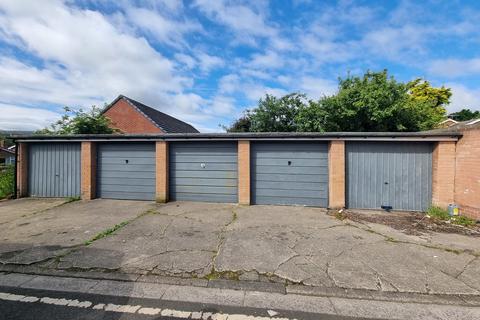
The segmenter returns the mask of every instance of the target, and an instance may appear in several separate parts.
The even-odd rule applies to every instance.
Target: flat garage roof
[[[322,133],[298,132],[261,132],[257,133],[180,133],[158,134],[109,134],[65,135],[36,135],[14,136],[13,138],[19,142],[64,142],[68,141],[72,142],[77,141],[185,141],[246,140],[327,140],[350,140],[357,141],[361,140],[380,141],[455,141],[463,135],[459,132],[326,132]]]

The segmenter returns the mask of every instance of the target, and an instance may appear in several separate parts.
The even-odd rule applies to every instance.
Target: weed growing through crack
[[[207,274],[204,278],[208,280],[223,279],[239,281],[239,276],[241,275],[237,272],[231,271],[216,271],[213,267],[211,271],[208,275]]]
[[[87,246],[93,243],[93,242],[106,237],[113,234],[118,230],[121,228],[122,228],[127,225],[130,221],[124,221],[120,223],[111,228],[105,230],[99,233],[94,237],[91,239],[84,242],[85,245]]]
[[[476,224],[475,220],[469,218],[464,216],[450,216],[447,210],[435,206],[431,206],[427,211],[426,213],[428,217],[448,222],[453,224],[465,226],[465,227],[472,226]]]
[[[82,198],[78,196],[76,197],[68,197],[66,200],[65,204],[77,201],[80,201],[81,199]]]

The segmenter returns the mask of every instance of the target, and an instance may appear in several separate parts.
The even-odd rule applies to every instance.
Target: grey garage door
[[[176,142],[170,144],[169,150],[170,160],[170,200],[176,200],[200,201],[213,202],[237,202],[237,142]]]
[[[251,147],[251,177],[252,203],[259,204],[302,205],[328,207],[328,147],[326,143],[303,142],[254,142]]]
[[[348,142],[346,148],[347,174],[347,206],[351,208],[379,208],[383,206],[391,206],[395,209],[402,210],[424,210],[428,208],[431,202],[432,192],[432,145],[428,143],[414,142]]]
[[[141,200],[155,200],[155,183],[156,179],[155,172],[155,143],[109,143],[107,144],[99,144],[97,152],[98,165],[97,174],[97,196],[101,198]]]
[[[81,151],[79,143],[30,143],[29,148],[28,173],[28,183],[29,195],[35,197],[76,197],[80,196],[81,176]]]

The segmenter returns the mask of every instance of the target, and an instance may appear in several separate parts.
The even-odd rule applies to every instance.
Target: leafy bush
[[[14,167],[13,165],[9,165],[4,167],[0,167],[0,199],[8,198],[14,194]]]

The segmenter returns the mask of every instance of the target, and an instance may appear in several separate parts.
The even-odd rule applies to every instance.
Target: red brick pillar
[[[456,141],[440,141],[435,144],[433,152],[432,189],[432,204],[440,207],[445,208],[450,204],[454,202],[455,172],[455,157]]]
[[[239,140],[238,143],[238,200],[239,204],[244,205],[250,205],[251,200],[250,197],[250,141],[246,140]]]
[[[345,198],[345,141],[341,140],[332,140],[329,145],[329,157],[328,161],[329,169],[329,208],[341,208],[345,207],[346,203]]]
[[[159,203],[164,203],[168,202],[169,190],[168,191],[169,183],[169,176],[168,178],[169,170],[169,161],[168,146],[168,142],[164,141],[157,141],[156,144],[156,201]]]
[[[96,196],[96,165],[97,161],[96,150],[96,146],[94,142],[89,141],[85,141],[81,143],[81,198],[84,200],[93,200]]]
[[[18,143],[18,147],[16,163],[17,169],[17,198],[19,198],[28,196],[28,143]]]

